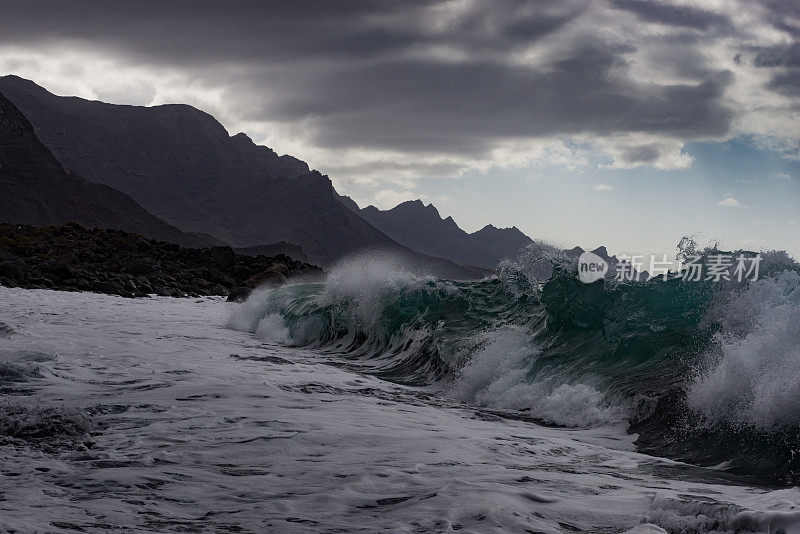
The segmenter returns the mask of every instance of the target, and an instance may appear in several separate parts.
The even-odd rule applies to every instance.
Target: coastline
[[[195,249],[150,239],[122,230],[90,229],[71,223],[64,226],[37,227],[28,225],[0,224],[0,285],[30,289],[54,289],[68,291],[85,291],[109,294],[132,298],[153,295],[177,297],[226,296],[234,300],[246,297],[252,289],[264,285],[277,285],[291,278],[316,278],[325,275],[319,267],[295,260],[283,254],[270,257],[238,254],[229,246]]]

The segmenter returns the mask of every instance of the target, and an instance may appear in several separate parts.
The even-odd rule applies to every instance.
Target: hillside
[[[148,237],[189,246],[206,246],[220,243],[210,236],[187,234],[151,214],[129,196],[106,185],[92,183],[65,169],[37,138],[29,122],[12,103],[0,93],[0,222],[32,224],[41,226],[75,222],[88,227],[117,228],[139,233]]]

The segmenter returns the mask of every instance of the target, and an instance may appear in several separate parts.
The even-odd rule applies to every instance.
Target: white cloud
[[[718,202],[718,205],[724,207],[747,207],[735,198],[727,195],[724,199]]]
[[[786,173],[781,172],[774,175],[775,178],[782,180],[790,181],[792,180],[792,176]]]
[[[598,184],[593,187],[597,191],[609,191],[614,190],[614,186],[607,184]]]

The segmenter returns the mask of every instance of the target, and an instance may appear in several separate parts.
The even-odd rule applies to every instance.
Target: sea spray
[[[499,276],[472,282],[456,282],[409,274],[378,254],[353,257],[335,267],[325,283],[299,285],[257,292],[234,312],[229,325],[272,342],[308,346],[339,355],[356,369],[394,382],[430,387],[461,401],[498,410],[512,411],[552,424],[578,428],[627,422],[641,451],[704,465],[724,464],[732,470],[780,483],[795,481],[794,449],[800,449],[799,424],[792,412],[800,388],[791,377],[797,361],[797,264],[781,252],[765,254],[761,281],[744,284],[719,284],[704,280],[692,284],[676,276],[644,282],[621,282],[605,279],[586,285],[577,279],[574,261],[557,251],[542,246],[517,262],[506,262]]]
[[[750,426],[765,430],[800,424],[800,298],[800,274],[793,271],[785,271],[775,277],[757,281],[726,303],[723,323],[725,327],[718,335],[718,351],[708,356],[712,361],[708,370],[701,373],[688,389],[687,397],[689,406],[713,422],[724,422],[733,426]]]

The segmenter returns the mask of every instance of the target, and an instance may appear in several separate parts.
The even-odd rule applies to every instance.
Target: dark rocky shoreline
[[[130,297],[144,297],[152,294],[177,297],[221,295],[234,299],[242,299],[255,287],[270,284],[276,285],[296,277],[321,278],[324,274],[321,268],[281,255],[271,257],[239,255],[226,246],[199,249],[183,248],[176,244],[156,241],[127,231],[104,229],[88,229],[73,223],[63,226],[36,227],[27,225],[0,224],[0,285],[11,287],[54,289],[72,291],[90,291]]]

